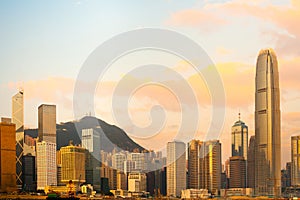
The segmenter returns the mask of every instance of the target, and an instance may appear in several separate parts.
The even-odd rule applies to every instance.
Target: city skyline
[[[281,86],[282,134],[282,149],[290,150],[290,136],[299,134],[299,120],[300,116],[298,68],[300,61],[297,39],[300,35],[299,29],[296,23],[299,17],[300,4],[296,1],[257,1],[253,3],[242,3],[238,1],[198,2],[188,0],[184,3],[174,2],[158,2],[162,6],[156,11],[160,14],[150,20],[146,17],[151,15],[146,9],[153,8],[155,4],[149,3],[145,6],[141,4],[132,7],[122,4],[118,5],[114,2],[105,4],[108,12],[116,9],[120,12],[102,13],[95,9],[102,4],[86,1],[50,3],[46,7],[39,3],[35,4],[31,2],[25,3],[19,7],[12,3],[6,2],[2,3],[1,19],[7,19],[7,21],[1,20],[3,31],[0,38],[3,45],[0,50],[4,54],[0,55],[0,65],[6,68],[1,75],[0,94],[3,99],[0,116],[11,116],[11,98],[21,86],[24,90],[24,126],[32,128],[37,127],[37,115],[35,111],[41,102],[57,105],[57,122],[70,121],[74,120],[72,109],[72,94],[75,79],[82,64],[91,51],[104,41],[113,35],[129,30],[149,26],[155,26],[172,29],[187,35],[199,43],[214,61],[223,80],[226,94],[227,110],[225,125],[219,139],[226,147],[230,146],[230,130],[232,123],[236,120],[238,111],[241,110],[243,121],[249,126],[249,137],[254,134],[254,91],[255,61],[258,49],[273,47],[277,53],[279,62],[279,73]],[[134,114],[133,122],[143,126],[149,121],[147,114],[149,107],[158,102],[170,109],[172,114],[178,114],[178,107],[168,106],[168,102],[173,99],[168,95],[165,102],[159,88],[148,88],[138,93],[134,100],[131,110]],[[113,119],[108,109],[110,92],[124,71],[113,70],[106,78],[104,86],[104,93],[98,92],[96,116],[112,124],[118,125]],[[193,76],[193,72],[185,63],[178,59],[167,57],[166,65],[178,70],[195,86],[195,90],[203,90],[202,82]],[[196,138],[201,140],[207,129],[205,118],[200,118],[201,123]],[[202,108],[201,113],[209,112],[209,95],[204,92],[203,100],[198,104],[203,107],[208,105],[208,109]],[[164,132],[172,134],[176,128],[179,119],[173,119]],[[108,23],[104,18],[108,18],[123,25],[119,28]],[[225,148],[223,154],[223,160],[231,155],[230,148]],[[133,61],[134,56],[126,60],[131,64],[142,63],[145,56],[139,61]],[[249,27],[240,29],[243,25],[239,17],[249,22]],[[91,9],[89,14],[81,20],[75,15],[85,13]],[[282,156],[282,166],[290,160],[290,156]],[[130,125],[122,128],[131,135],[132,131]],[[51,19],[51,11],[57,11],[58,15]],[[63,15],[64,8],[70,9],[69,14]],[[137,141],[137,142],[149,149],[149,144]],[[35,7],[39,12],[35,14],[29,12]],[[121,68],[121,61],[114,66]],[[163,56],[153,56],[160,60]],[[69,29],[61,28],[68,25]],[[154,98],[149,97],[147,93],[151,94]],[[125,63],[123,68],[129,68]],[[22,51],[26,46],[27,52]],[[240,91],[238,96],[235,91]],[[24,34],[13,34],[22,32]],[[58,18],[63,20],[54,20]]]

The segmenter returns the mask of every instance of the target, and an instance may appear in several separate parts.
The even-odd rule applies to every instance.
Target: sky
[[[0,95],[1,99],[0,116],[11,117],[11,98],[20,88],[24,88],[25,108],[25,128],[37,128],[37,108],[41,103],[57,104],[57,122],[65,122],[77,119],[74,115],[73,98],[76,80],[83,65],[91,53],[104,42],[117,35],[127,31],[141,29],[146,27],[166,29],[178,32],[198,43],[214,63],[222,79],[226,103],[223,129],[217,133],[218,137],[222,143],[222,163],[230,156],[231,127],[238,118],[238,113],[241,112],[241,119],[249,126],[249,137],[254,134],[255,65],[259,49],[273,48],[278,56],[281,100],[282,167],[290,158],[290,136],[300,134],[300,82],[299,78],[300,68],[300,2],[296,0],[256,0],[252,1],[236,0],[189,0],[181,1],[171,0],[95,1],[91,0],[41,1],[0,1]],[[198,127],[193,134],[196,139],[204,139],[210,126],[215,126],[211,120],[212,116],[211,92],[205,82],[205,78],[201,77],[190,64],[179,57],[162,51],[142,50],[125,55],[113,62],[97,85],[94,95],[95,102],[93,114],[109,123],[119,125],[136,141],[148,149],[162,150],[167,142],[175,138],[182,121],[182,109],[187,107],[186,112],[193,112],[196,108],[200,111],[197,117]],[[180,74],[192,89],[197,101],[195,105],[188,102],[180,102],[179,95],[169,90],[165,86],[178,85],[178,81],[173,79],[165,72],[161,73],[163,85],[147,84],[131,91],[130,96],[115,95],[115,89],[124,78],[130,83],[140,83],[152,77],[142,76],[126,76],[131,70],[148,63],[159,63]],[[129,103],[127,108],[113,108],[112,104],[113,98],[123,99]],[[150,125],[163,115],[163,123],[158,123],[159,128]],[[130,121],[119,121],[129,115]],[[188,120],[194,121],[193,114]],[[183,92],[180,84],[178,91]],[[86,109],[86,113],[92,112]]]

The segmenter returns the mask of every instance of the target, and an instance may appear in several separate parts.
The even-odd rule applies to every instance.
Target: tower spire
[[[241,118],[241,116],[240,109],[238,114],[239,122]]]

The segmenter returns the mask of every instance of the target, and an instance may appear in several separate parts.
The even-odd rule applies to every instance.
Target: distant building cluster
[[[286,169],[281,170],[281,141],[279,79],[277,59],[274,51],[270,49],[260,51],[257,59],[255,83],[255,135],[248,137],[248,126],[241,119],[240,112],[238,119],[231,128],[231,157],[222,164],[222,145],[218,139],[206,141],[193,139],[186,144],[182,141],[169,141],[166,145],[166,156],[161,152],[135,150],[133,152],[122,150],[117,147],[110,151],[103,147],[103,136],[101,127],[82,127],[80,135],[81,144],[75,144],[71,141],[66,145],[57,150],[56,123],[56,106],[43,104],[38,107],[38,137],[34,138],[28,135],[24,135],[24,107],[23,90],[12,97],[12,118],[1,118],[0,127],[0,192],[27,191],[48,191],[52,188],[66,187],[71,181],[75,186],[75,191],[86,191],[93,190],[104,195],[113,194],[117,196],[140,196],[145,195],[190,198],[207,198],[211,196],[232,196],[236,195],[253,196],[272,196],[276,197],[298,195],[300,190],[300,135],[291,137],[291,162],[286,163]]]

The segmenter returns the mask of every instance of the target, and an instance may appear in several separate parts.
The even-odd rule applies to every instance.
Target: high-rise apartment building
[[[243,156],[232,156],[234,157],[230,157],[230,172],[229,187],[232,188],[246,188],[246,161]]]
[[[85,149],[81,147],[70,144],[69,146],[61,147],[60,151],[61,161],[61,182],[66,183],[70,182],[68,181],[70,180],[77,185],[79,184],[77,183],[83,183],[86,181],[85,176]]]
[[[22,188],[23,183],[22,168],[22,159],[24,147],[24,105],[23,92],[21,89],[17,94],[12,97],[12,121],[16,126],[16,179],[18,188]]]
[[[44,141],[40,142],[38,142],[36,147],[37,155],[37,189],[40,190],[44,190],[46,186],[53,186],[57,185],[57,174],[56,153],[56,143],[55,143]]]
[[[16,131],[15,124],[11,123],[7,121],[8,122],[0,122],[0,192],[11,192],[16,190],[16,141]]]
[[[43,141],[50,142],[56,144],[56,105],[49,105],[43,104],[38,107],[38,132],[39,142]]]
[[[300,136],[292,136],[291,139],[291,185],[299,187],[300,185]]]
[[[279,82],[279,78],[277,58],[274,51],[271,49],[265,49],[260,51],[257,60],[256,68],[255,91],[255,138],[256,142],[255,171],[255,191],[256,195],[281,196],[281,132],[280,105]]]
[[[123,172],[124,170],[124,161],[126,160],[126,156],[125,154],[120,152],[120,153],[113,154],[112,157],[112,166],[113,168]]]
[[[186,155],[185,151],[186,151],[185,143],[178,141],[174,141],[172,142],[168,142],[167,145],[167,195],[170,196],[179,197],[181,194],[181,190],[187,189],[186,188]]]
[[[137,153],[131,152],[133,153],[129,153],[127,157],[127,159],[135,162],[135,170],[139,170],[141,171],[145,170],[145,157],[144,153]]]

